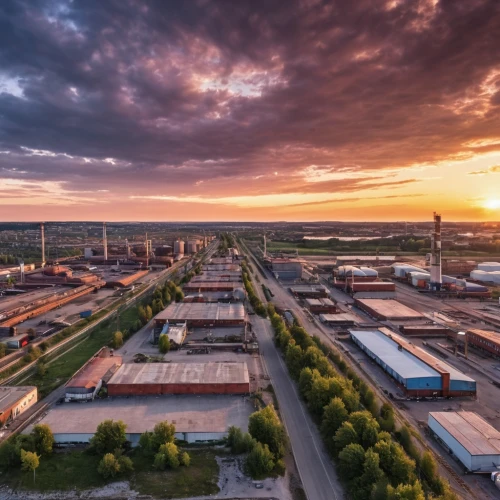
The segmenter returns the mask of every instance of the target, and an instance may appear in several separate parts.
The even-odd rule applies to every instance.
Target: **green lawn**
[[[138,451],[133,451],[130,455],[134,463],[134,472],[125,477],[119,476],[113,479],[105,480],[96,472],[101,457],[82,451],[59,451],[48,457],[41,457],[40,465],[36,472],[36,483],[33,482],[33,474],[16,469],[0,473],[0,482],[16,490],[27,490],[44,492],[53,491],[83,490],[101,487],[110,482],[122,480],[130,480],[131,488],[143,494],[151,495],[156,498],[177,498],[207,495],[218,493],[219,489],[217,485],[219,470],[215,457],[225,452],[218,450],[206,449],[190,450],[191,466],[168,471],[157,471],[152,466],[153,458],[145,457]]]

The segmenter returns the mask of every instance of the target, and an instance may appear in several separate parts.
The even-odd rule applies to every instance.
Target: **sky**
[[[143,0],[1,0],[0,5],[0,220],[123,220],[194,221],[431,220],[433,210],[441,213],[444,220],[465,221],[500,220],[500,2],[496,0],[327,0]]]

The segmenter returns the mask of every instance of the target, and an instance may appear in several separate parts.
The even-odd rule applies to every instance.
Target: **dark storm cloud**
[[[478,148],[466,144],[474,140],[500,137],[498,97],[500,86],[500,4],[497,0],[385,2],[379,1],[273,1],[269,0],[174,2],[163,1],[4,1],[0,3],[0,107],[0,152],[1,177],[67,182],[68,189],[86,191],[97,184],[121,195],[186,191],[196,184],[201,195],[225,192],[252,193],[348,191],[367,188],[362,179],[349,179],[350,174],[365,174],[364,180],[391,185],[383,173],[418,163],[431,163],[499,149],[499,144]],[[304,169],[310,165],[322,166],[325,172],[346,172],[346,181],[304,182]]]

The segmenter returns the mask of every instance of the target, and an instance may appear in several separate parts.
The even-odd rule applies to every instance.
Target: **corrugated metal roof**
[[[409,379],[427,377],[432,377],[441,378],[440,374],[411,354],[404,350],[400,351],[397,344],[384,334],[377,330],[350,330],[351,335],[355,338],[404,379]]]
[[[474,412],[430,412],[429,414],[472,455],[500,455],[500,432]]]
[[[395,300],[387,299],[358,299],[358,302],[388,318],[421,318],[422,314],[414,310]]]
[[[238,320],[245,321],[245,310],[243,304],[239,303],[234,303],[230,304],[224,303],[172,303],[154,318],[160,320],[178,321],[185,320]]]
[[[66,387],[71,388],[80,388],[84,387],[87,388],[96,387],[98,383],[106,374],[110,370],[114,367],[122,365],[122,358],[119,356],[112,356],[108,357],[98,357],[91,360],[88,365],[67,383]]]
[[[32,386],[2,386],[0,389],[0,413],[10,410],[15,404],[31,392],[36,391],[36,387]]]
[[[210,362],[208,363],[159,363],[137,364],[125,364],[121,366],[108,382],[108,385],[119,384],[214,384],[239,383],[249,383],[249,378],[248,369],[246,363],[222,363]]]

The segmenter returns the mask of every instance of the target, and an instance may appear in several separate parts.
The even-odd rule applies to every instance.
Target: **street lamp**
[[[460,331],[461,332],[457,332],[456,343],[458,342],[458,338],[461,337],[464,339],[465,349],[464,347],[465,359],[468,359],[468,347],[467,336],[466,332]]]

